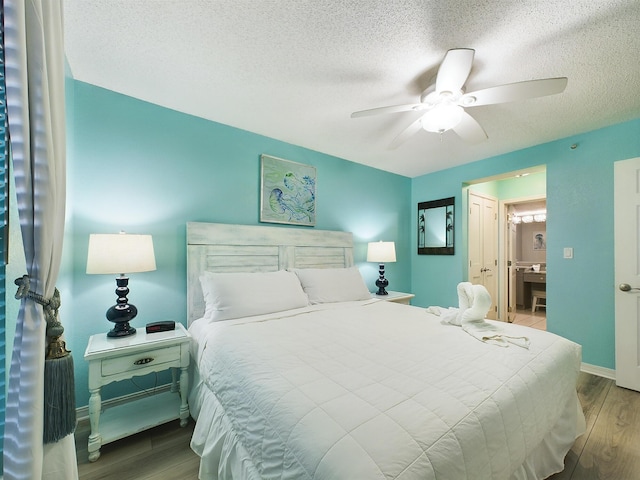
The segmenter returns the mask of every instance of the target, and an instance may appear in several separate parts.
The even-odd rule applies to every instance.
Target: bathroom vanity
[[[541,290],[546,290],[546,270],[541,270],[538,272],[533,271],[530,266],[518,266],[516,269],[516,303],[517,307],[527,309],[531,308],[532,297],[531,293],[532,289]]]

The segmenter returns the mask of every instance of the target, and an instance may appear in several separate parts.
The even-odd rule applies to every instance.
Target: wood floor
[[[565,459],[565,471],[550,477],[554,480],[632,480],[640,479],[640,393],[617,387],[614,381],[581,372],[579,380],[578,391],[587,422],[587,432],[578,439]]]
[[[566,457],[564,471],[551,477],[552,480],[640,480],[640,393],[620,388],[611,380],[581,372],[578,383],[578,391],[587,421],[587,431],[576,442]],[[194,425],[192,420],[186,428],[180,428],[178,420],[102,447],[101,456],[97,462],[89,463],[86,448],[89,431],[88,422],[84,421],[79,424],[76,434],[77,452],[80,480],[197,480],[199,459],[190,449],[189,441]]]
[[[87,419],[79,423],[75,434],[79,476],[80,480],[198,480],[199,457],[188,446],[195,425],[192,419],[186,427],[181,428],[177,420],[105,445],[101,449],[101,457],[91,464],[88,460],[87,443],[90,430]]]

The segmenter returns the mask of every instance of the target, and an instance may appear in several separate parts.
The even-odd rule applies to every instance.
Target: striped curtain
[[[60,267],[65,213],[66,181],[66,158],[62,0],[4,0],[6,59],[5,57],[9,133],[21,230],[24,247],[27,273],[31,281],[29,289],[48,299],[53,296]],[[78,479],[73,433],[58,442],[45,445],[43,441],[44,421],[44,379],[46,324],[42,306],[30,299],[23,299],[17,321],[10,371],[7,397],[4,443],[4,480]]]
[[[4,437],[5,401],[5,395],[6,387],[5,382],[6,374],[5,370],[6,340],[6,312],[5,308],[6,302],[5,293],[6,268],[8,228],[8,213],[7,209],[8,187],[8,133],[6,105],[6,95],[4,65],[4,29],[0,28],[0,218],[4,218],[2,225],[0,237],[0,437]],[[4,11],[0,8],[0,25],[4,25]],[[3,468],[2,461],[0,457],[0,472]],[[3,1],[0,0],[0,7]]]

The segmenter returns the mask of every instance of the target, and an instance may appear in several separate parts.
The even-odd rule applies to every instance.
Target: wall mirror
[[[454,255],[454,209],[455,197],[451,197],[443,199],[418,203],[418,254],[427,255]]]

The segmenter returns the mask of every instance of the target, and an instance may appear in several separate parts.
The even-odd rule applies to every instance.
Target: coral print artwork
[[[261,188],[260,221],[264,222],[314,226],[316,222],[316,169],[311,166],[293,162],[266,155],[261,155]]]

